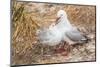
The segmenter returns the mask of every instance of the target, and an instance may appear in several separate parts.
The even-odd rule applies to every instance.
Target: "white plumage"
[[[65,11],[63,10],[59,10],[57,14],[58,19],[59,18],[56,22],[56,24],[50,24],[52,25],[48,27],[50,28],[45,28],[45,27],[40,29],[38,33],[38,35],[39,39],[42,44],[46,44],[51,46],[59,44],[61,41],[65,41],[69,43],[69,44],[78,43],[82,43],[87,40],[77,29],[78,28],[73,27],[70,23],[67,17],[67,15]]]

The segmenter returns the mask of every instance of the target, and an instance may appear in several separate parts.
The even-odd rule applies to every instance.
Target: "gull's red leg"
[[[55,53],[61,53],[65,51],[64,46],[65,43],[63,42],[58,45],[57,46],[55,51],[57,52]]]

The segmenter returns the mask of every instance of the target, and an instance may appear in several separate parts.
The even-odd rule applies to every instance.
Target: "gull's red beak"
[[[57,17],[56,20],[56,22],[61,18],[59,17]]]
[[[54,25],[58,24],[58,20],[62,17],[57,17],[56,20],[56,24]]]

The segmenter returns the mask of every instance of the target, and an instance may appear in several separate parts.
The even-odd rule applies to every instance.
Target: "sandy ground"
[[[13,8],[12,11],[12,38],[11,51],[11,55],[12,61],[11,59],[12,65],[35,64],[39,64],[52,63],[69,62],[89,61],[95,61],[95,41],[96,37],[95,35],[96,31],[95,26],[96,22],[95,15],[96,15],[95,10],[95,6],[85,6],[77,5],[59,4],[52,4],[34,3],[26,3],[18,2],[14,4],[12,8]],[[55,53],[54,48],[56,47],[54,46],[52,47],[48,46],[44,46],[39,43],[37,34],[36,33],[36,32],[39,28],[44,26],[48,27],[50,24],[54,23],[54,19],[55,21],[57,11],[61,9],[65,10],[68,15],[68,18],[72,25],[76,26],[79,30],[85,34],[90,38],[90,42],[89,40],[88,43],[82,44],[77,44],[73,46],[70,46],[68,50],[65,45],[65,51],[62,53]],[[62,44],[63,43],[59,44],[62,45]],[[22,4],[24,5],[21,5]],[[68,55],[65,55],[66,54]]]

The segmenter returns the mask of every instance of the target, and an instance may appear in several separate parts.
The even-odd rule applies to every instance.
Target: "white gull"
[[[44,44],[52,46],[59,44],[61,41],[65,41],[69,43],[69,44],[82,43],[86,42],[87,40],[87,38],[82,35],[80,31],[78,31],[76,27],[72,26],[69,21],[66,13],[64,10],[59,10],[57,14],[57,18],[58,17],[56,22],[54,23],[56,24],[50,24],[52,25],[48,27],[50,28],[45,28],[45,27],[40,29],[39,31],[38,29],[38,33],[39,41],[43,44]]]

